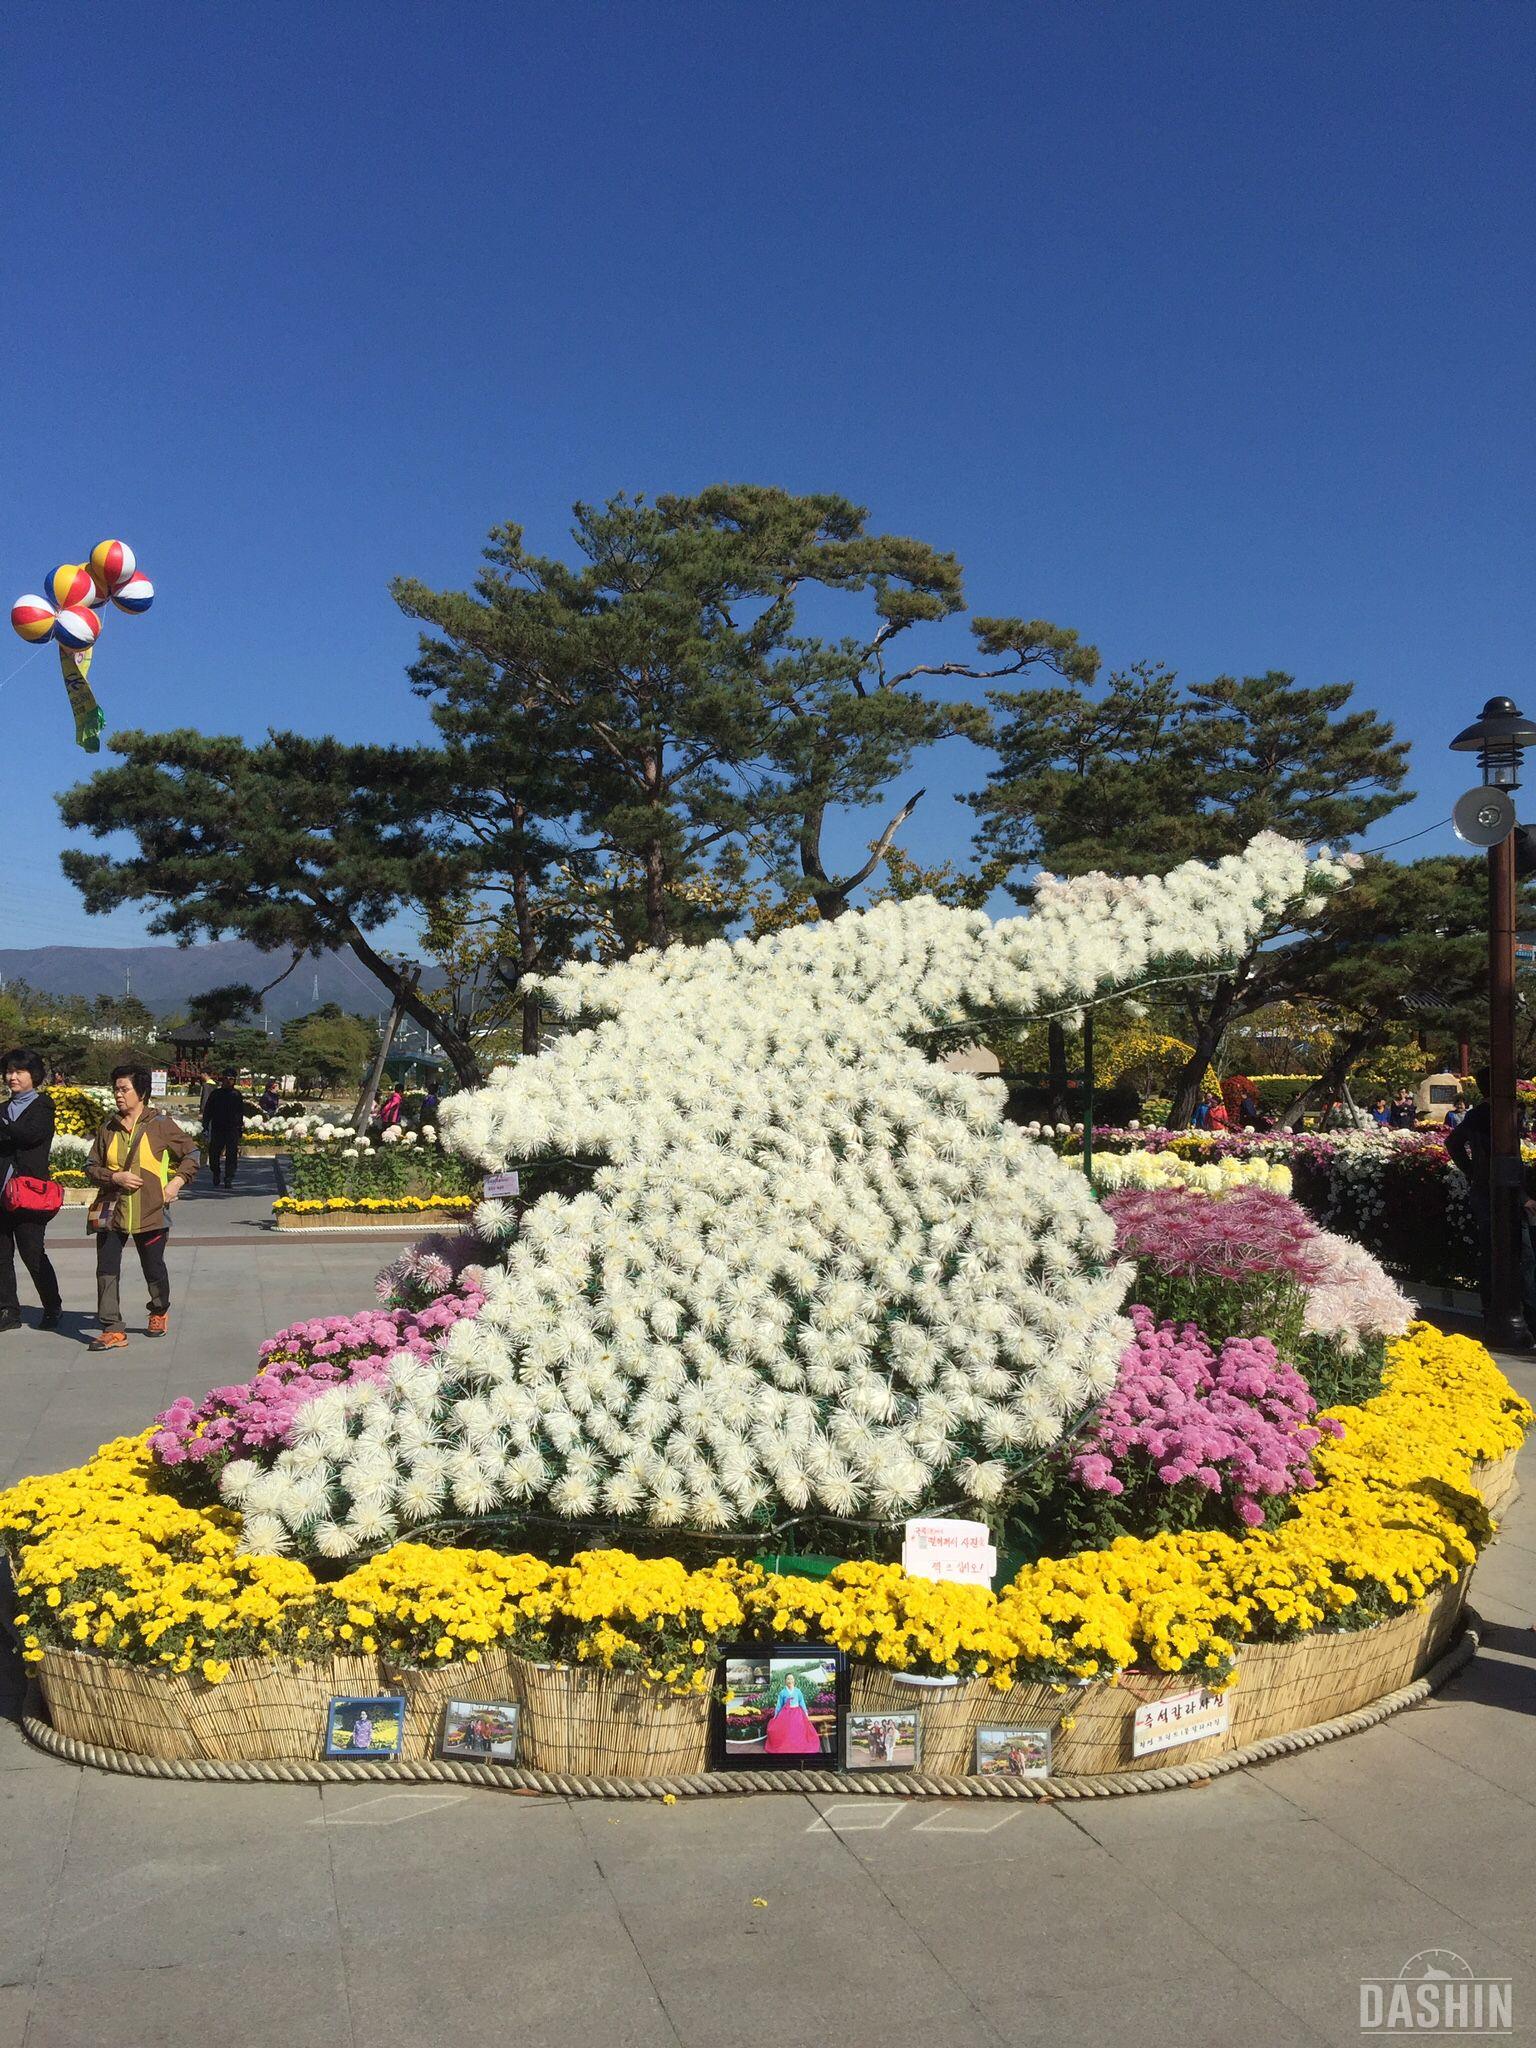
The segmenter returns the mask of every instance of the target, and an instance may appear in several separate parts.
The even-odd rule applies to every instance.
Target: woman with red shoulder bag
[[[55,1111],[51,1099],[38,1091],[48,1071],[35,1051],[13,1049],[0,1061],[10,1098],[0,1109],[0,1333],[23,1327],[14,1260],[19,1255],[38,1292],[43,1311],[39,1328],[56,1329],[61,1316],[61,1299],[56,1275],[45,1249],[45,1231],[61,1200],[57,1185],[49,1180],[48,1163],[55,1127]]]

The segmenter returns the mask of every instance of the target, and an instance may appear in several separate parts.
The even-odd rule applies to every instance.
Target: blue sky
[[[1194,676],[1285,667],[1307,682],[1348,678],[1414,742],[1415,802],[1374,834],[1395,837],[1441,820],[1468,777],[1443,744],[1496,688],[1536,704],[1532,523],[1536,10],[1503,0],[1329,4],[804,4],[268,5],[153,5],[125,31],[24,3],[8,14],[3,155],[12,264],[5,303],[0,563],[7,600],[109,533],[131,541],[160,595],[146,618],[109,617],[92,674],[110,725],[410,737],[425,722],[402,677],[415,637],[386,594],[392,573],[464,585],[492,522],[516,517],[545,550],[562,547],[571,500],[746,479],[847,492],[881,525],[957,551],[973,607],[1071,623],[1116,663],[1156,657]],[[136,942],[141,918],[87,919],[60,874],[54,793],[82,774],[51,649],[2,648],[4,944]],[[914,771],[930,792],[906,844],[922,857],[964,857],[972,825],[955,799],[986,767],[957,747]],[[1447,851],[1448,827],[1404,852]]]

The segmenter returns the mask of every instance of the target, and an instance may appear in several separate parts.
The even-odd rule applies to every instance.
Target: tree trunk
[[[1279,1120],[1280,1128],[1297,1130],[1303,1117],[1314,1109],[1324,1112],[1337,1100],[1350,1068],[1363,1053],[1374,1048],[1384,1034],[1384,1026],[1380,1020],[1372,1020],[1337,1039],[1319,1077],[1305,1088],[1286,1109]]]
[[[851,894],[871,877],[883,859],[901,825],[908,819],[926,791],[919,789],[896,813],[871,846],[869,859],[857,870],[837,879],[827,874],[821,852],[821,837],[825,816],[825,803],[809,802],[801,821],[799,848],[802,872],[811,885],[819,916],[829,922],[851,910]]]
[[[352,1127],[355,1133],[362,1134],[370,1120],[401,1013],[401,1004],[397,995],[381,1031],[377,1051],[353,1114]]]
[[[460,1088],[478,1088],[484,1083],[478,1057],[468,1038],[422,996],[414,978],[398,971],[374,949],[362,932],[353,926],[347,933],[349,946],[361,963],[379,980],[402,1011],[418,1023],[436,1040],[452,1067]]]
[[[1047,1025],[1047,1081],[1049,1117],[1052,1122],[1061,1123],[1071,1121],[1065,1026],[1058,1020],[1050,1020]]]
[[[670,932],[666,909],[664,852],[660,842],[654,839],[646,843],[644,854],[644,893],[648,944],[656,951],[665,950],[670,942]]]
[[[520,859],[513,881],[514,919],[518,935],[519,955],[519,977],[538,968],[543,963],[531,896],[527,862]],[[539,1050],[540,1009],[536,999],[524,993],[521,1002],[521,1046],[524,1056],[536,1056]],[[525,812],[521,800],[515,800],[514,815],[521,836],[525,823]]]
[[[1225,975],[1218,980],[1212,1003],[1197,1025],[1192,1053],[1181,1069],[1174,1090],[1168,1121],[1170,1128],[1180,1129],[1188,1127],[1203,1087],[1206,1071],[1219,1051],[1235,1007],[1236,991],[1232,982]]]

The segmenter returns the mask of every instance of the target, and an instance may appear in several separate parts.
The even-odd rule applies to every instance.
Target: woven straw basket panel
[[[983,1680],[971,1679],[949,1686],[914,1686],[901,1684],[900,1676],[883,1667],[855,1663],[850,1676],[850,1707],[852,1712],[919,1711],[921,1736],[920,1766],[924,1775],[966,1775],[973,1768],[975,1731],[981,1721],[997,1718],[991,1705],[1001,1696]]]
[[[701,1772],[707,1765],[710,1716],[708,1696],[679,1699],[636,1680],[633,1674],[575,1667],[543,1666],[513,1658],[524,1716],[518,1760],[528,1767],[555,1773],[598,1776],[680,1776]]]
[[[475,1664],[459,1661],[432,1668],[389,1668],[385,1690],[404,1694],[407,1706],[401,1756],[422,1761],[437,1756],[444,1706],[450,1701],[482,1702],[503,1701],[522,1705],[519,1675],[514,1672],[514,1662],[503,1644],[486,1647]],[[526,1761],[521,1742],[517,1761]]]
[[[1518,1447],[1507,1452],[1497,1460],[1476,1462],[1472,1470],[1472,1479],[1489,1512],[1496,1515],[1504,1509],[1518,1490],[1516,1468],[1519,1452]]]

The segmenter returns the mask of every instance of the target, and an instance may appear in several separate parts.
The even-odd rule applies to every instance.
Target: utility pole
[[[1536,728],[1507,696],[1489,699],[1481,718],[1457,736],[1451,750],[1478,753],[1484,785],[1460,798],[1455,811],[1456,830],[1463,839],[1486,847],[1489,885],[1488,994],[1489,1011],[1488,1174],[1486,1189],[1473,1180],[1473,1205],[1486,1204],[1478,1224],[1487,1237],[1482,1250],[1482,1299],[1485,1339],[1492,1347],[1523,1352],[1532,1348],[1523,1310],[1521,1243],[1524,1228],[1525,1172],[1520,1143],[1515,1064],[1516,819],[1512,793],[1518,786],[1524,751],[1536,743]]]
[[[1520,1237],[1523,1226],[1524,1168],[1520,1145],[1515,1066],[1515,839],[1513,830],[1487,851],[1489,882],[1490,1207],[1491,1299],[1485,1306],[1485,1323],[1489,1340],[1505,1348],[1529,1349],[1530,1341],[1523,1314]]]

